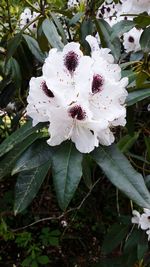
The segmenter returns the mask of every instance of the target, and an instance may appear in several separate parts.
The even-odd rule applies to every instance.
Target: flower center
[[[86,116],[86,112],[83,110],[81,106],[77,105],[75,106],[70,108],[69,110],[69,114],[73,119],[76,118],[78,120],[84,120]]]
[[[128,40],[131,44],[132,43],[134,42],[134,38],[131,36],[129,36]]]
[[[104,81],[101,75],[97,74],[93,76],[92,87],[92,93],[97,93],[103,90],[102,89],[102,88]]]
[[[65,57],[64,62],[65,65],[69,72],[72,73],[74,72],[78,64],[78,55],[73,51],[69,51]]]
[[[50,89],[49,90],[45,81],[42,81],[41,86],[42,89],[46,96],[51,97],[51,98],[55,96],[54,95],[53,93]]]

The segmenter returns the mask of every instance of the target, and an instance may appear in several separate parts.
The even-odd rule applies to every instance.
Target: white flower
[[[86,39],[89,43],[91,47],[91,56],[84,56],[78,43],[72,42],[66,45],[62,51],[57,51],[57,49],[51,49],[43,67],[43,76],[31,79],[28,99],[27,114],[33,118],[33,124],[49,121],[49,133],[50,137],[47,142],[52,146],[59,145],[64,141],[69,139],[73,141],[77,149],[83,153],[89,153],[100,144],[109,145],[114,141],[114,136],[112,132],[112,127],[119,125],[125,125],[126,110],[124,104],[127,95],[126,86],[129,79],[125,78],[121,79],[121,68],[116,64],[114,64],[114,59],[109,49],[100,49],[95,38],[89,35]]]
[[[62,220],[61,223],[62,227],[67,227],[68,224],[66,220]]]
[[[132,212],[133,216],[131,220],[133,222],[131,223],[138,224],[139,227],[140,225],[140,220],[141,216],[139,212],[137,210],[133,210]]]
[[[48,121],[48,119],[47,110],[48,110],[54,106],[56,106],[58,105],[57,100],[58,102],[58,98],[54,94],[48,87],[48,84],[45,78],[43,76],[41,77],[35,78],[33,77],[30,81],[30,87],[29,94],[27,100],[29,104],[27,106],[27,113],[33,120],[33,125],[35,125],[40,122],[44,122]]]
[[[85,0],[68,0],[68,3],[67,4],[69,9],[71,9],[79,6],[81,2],[82,3],[85,3],[87,1]]]
[[[114,16],[117,10],[116,9],[116,5],[115,3],[111,1],[112,3],[107,2],[109,1],[105,1],[99,8],[97,12],[97,13],[96,17],[99,18],[101,18],[106,19],[111,17]]]
[[[102,132],[100,131],[107,128],[107,122],[104,120],[99,120],[97,121],[92,119],[92,114],[88,107],[82,103],[81,104],[76,102],[68,107],[64,107],[58,108],[52,110],[50,116],[50,122],[51,122],[49,127],[50,139],[47,141],[49,145],[53,146],[58,145],[64,141],[68,139],[70,139],[75,143],[76,147],[79,151],[83,153],[87,153],[91,152],[94,148],[95,147],[97,147],[99,143],[98,138],[98,132]]]
[[[34,11],[32,15],[32,13],[30,9],[29,8],[25,8],[25,10],[21,13],[20,17],[20,21],[19,24],[21,29],[25,26],[30,22],[36,18],[36,17],[40,14]],[[29,27],[29,31],[30,30],[33,32],[35,32],[37,27],[37,22],[32,23]],[[27,32],[29,32],[27,28],[26,31]]]
[[[135,27],[133,28],[129,31],[130,32],[124,33],[123,38],[123,44],[125,49],[127,53],[132,51],[136,52],[140,50],[140,48],[141,50],[139,41],[141,36],[141,35],[143,31],[143,30],[136,29]]]
[[[140,225],[141,229],[145,230],[150,228],[150,210],[145,208],[144,209],[144,213],[141,215],[140,220]]]
[[[148,0],[127,0],[122,2],[122,6],[120,12],[120,14],[139,14],[146,11],[147,12],[149,13],[150,11],[150,1]]]

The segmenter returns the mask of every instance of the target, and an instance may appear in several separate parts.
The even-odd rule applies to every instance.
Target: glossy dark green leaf
[[[47,162],[48,161],[50,161],[52,150],[51,152],[51,147],[47,144],[45,138],[43,139],[45,140],[38,140],[36,141],[23,153],[22,154],[16,162],[12,171],[12,175],[13,175],[21,171],[29,170],[40,166]]]
[[[93,159],[88,155],[84,155],[82,163],[83,177],[85,183],[88,188],[91,189],[92,185],[92,175]]]
[[[29,49],[31,52],[39,62],[43,63],[45,58],[44,55],[41,50],[37,41],[32,37],[28,35],[23,34],[23,37],[27,44]]]
[[[93,35],[94,27],[94,26],[93,22],[91,18],[85,17],[81,25],[80,32],[81,30],[81,42],[85,49],[86,53],[89,53],[90,52],[90,48],[89,45],[85,39],[87,35]]]
[[[0,157],[7,153],[8,152],[12,149],[19,143],[21,142],[26,138],[37,130],[41,128],[41,124],[39,124],[34,127],[33,128],[32,123],[33,122],[29,121],[26,123],[20,128],[13,133],[3,141],[0,145]]]
[[[77,188],[81,178],[82,174],[82,154],[78,151],[76,149],[72,143],[70,142],[66,142],[61,145],[55,149],[52,155],[52,170],[55,189],[57,196],[58,202],[61,209],[66,209],[74,194]]]
[[[139,136],[140,132],[135,132],[133,136],[127,135],[126,135],[120,139],[117,145],[121,152],[125,153],[128,152],[133,145],[135,143]]]
[[[118,61],[120,57],[121,53],[121,44],[119,38],[117,36],[112,39],[114,40],[111,40],[111,36],[113,32],[112,28],[110,26],[105,20],[101,19],[97,20],[95,20],[96,27],[99,34],[102,45],[102,47],[105,47],[110,48],[111,51],[116,61]]]
[[[114,143],[113,145],[112,145],[108,147],[101,147],[97,148],[93,153],[92,151],[92,156],[97,163],[102,169],[106,175],[109,180],[120,190],[141,207],[145,207],[149,208],[150,204],[150,194],[146,186],[143,178],[142,175],[135,170],[127,159],[119,150]]]
[[[114,249],[123,241],[126,236],[128,232],[128,226],[124,225],[122,225],[117,223],[113,225],[108,232],[105,238],[104,237],[104,241],[102,247],[102,251],[107,254],[111,253],[113,250]]]
[[[33,133],[25,139],[24,140],[24,141],[16,145],[13,149],[4,156],[0,162],[0,180],[4,177],[8,175],[12,170],[16,161],[19,157],[34,141],[40,137],[41,137],[41,134],[39,133]]]
[[[112,30],[111,39],[112,41],[115,37],[116,36],[121,36],[126,32],[127,32],[132,29],[135,25],[136,24],[132,21],[128,20],[123,20],[121,21],[120,21],[114,25],[112,26]]]
[[[68,42],[66,38],[65,32],[63,26],[60,21],[55,14],[56,13],[51,13],[51,16],[54,22],[58,29],[58,31],[60,34],[62,38],[63,43],[65,44],[69,43]]]
[[[21,72],[20,67],[16,59],[12,57],[10,58],[9,59],[6,64],[6,67],[5,67],[7,75],[10,75],[15,84],[16,84],[17,88],[18,89],[21,85]]]
[[[144,12],[138,15],[138,16],[133,19],[133,20],[136,24],[138,27],[143,28],[144,28],[150,25],[150,15],[149,17],[148,13]]]
[[[83,12],[79,12],[77,13],[69,20],[69,24],[67,25],[71,26],[74,25],[80,20],[84,13]]]
[[[127,106],[129,106],[133,105],[138,102],[146,98],[150,97],[150,89],[140,89],[142,90],[137,90],[133,92],[130,92],[127,97],[126,102]]]
[[[130,253],[130,252],[133,248],[137,248],[137,245],[141,237],[141,230],[139,230],[136,228],[134,228],[134,229],[127,238],[127,239],[124,246],[124,251],[126,254]]]
[[[138,259],[139,261],[143,259],[145,255],[148,250],[148,238],[147,234],[143,231],[142,231],[140,240],[139,241],[137,247],[137,253]]]
[[[145,29],[144,30],[142,34],[141,33],[140,42],[141,48],[144,53],[149,53],[150,51],[150,26]]]
[[[24,210],[31,202],[38,192],[41,186],[42,182],[43,182],[48,171],[51,165],[51,163],[50,162],[46,162],[45,164],[39,167],[28,171],[24,171],[19,174],[16,185],[15,196],[14,211],[15,215],[20,212]]]
[[[45,35],[51,46],[58,49],[58,50],[62,50],[64,46],[60,39],[60,37],[54,24],[51,19],[45,19],[42,24],[42,28]]]
[[[9,40],[8,44],[7,59],[7,60],[14,55],[17,49],[20,44],[22,39],[22,35],[19,33],[17,34],[13,37],[13,38]]]

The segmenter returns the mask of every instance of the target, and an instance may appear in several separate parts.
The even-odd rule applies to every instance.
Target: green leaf
[[[28,35],[23,34],[23,37],[27,44],[29,49],[31,52],[39,62],[44,63],[44,59],[45,59],[44,55],[41,50],[38,43],[35,39]]]
[[[108,147],[101,147],[97,148],[93,153],[92,151],[92,156],[97,163],[102,169],[106,175],[109,180],[120,190],[141,207],[149,208],[150,204],[150,194],[146,186],[143,178],[142,175],[135,170],[125,156],[118,150],[115,144],[112,145]]]
[[[58,50],[62,50],[64,46],[60,39],[60,37],[54,24],[52,21],[53,20],[45,19],[42,24],[42,28],[45,35],[51,46],[58,49]]]
[[[5,68],[6,68],[6,72],[9,76],[10,74],[13,81],[14,81],[17,87],[17,90],[21,85],[21,72],[20,67],[16,59],[12,57],[7,61]]]
[[[51,156],[51,147],[47,144],[45,139],[43,140],[38,140],[35,142],[23,153],[22,154],[16,162],[13,169],[11,174],[13,175],[21,171],[30,170],[34,168],[38,167],[50,160]]]
[[[126,254],[130,253],[130,252],[133,248],[137,248],[137,245],[141,237],[141,230],[135,228],[129,235],[125,243],[124,247],[124,251]]]
[[[92,175],[93,159],[88,155],[84,155],[82,163],[83,177],[85,183],[88,188],[91,189],[92,185]]]
[[[115,224],[111,227],[104,240],[102,247],[102,251],[107,254],[111,253],[113,250],[114,249],[121,243],[126,236],[128,232],[128,226],[122,225],[117,223]]]
[[[129,135],[127,135],[121,138],[117,145],[121,152],[125,153],[128,152],[133,145],[135,143],[139,136],[140,132],[135,132],[133,136]]]
[[[137,248],[137,253],[138,259],[139,261],[143,259],[145,255],[148,250],[148,238],[145,232],[142,231],[140,240],[139,241]]]
[[[126,102],[127,106],[129,106],[133,105],[138,102],[144,99],[149,97],[150,95],[150,89],[146,88],[148,89],[144,89],[133,91],[135,92],[130,92],[127,97]]]
[[[106,47],[110,48],[111,51],[116,61],[118,61],[120,57],[121,53],[121,44],[119,38],[120,37],[115,36],[112,41],[111,38],[111,36],[113,32],[112,28],[110,26],[105,20],[101,19],[96,19],[95,22],[97,29],[98,32],[101,40],[102,46],[102,47]]]
[[[149,77],[149,74],[144,72],[143,70],[139,72],[136,77],[136,88],[139,89],[137,88],[142,88],[144,85],[146,81]]]
[[[47,161],[44,165],[41,166],[28,171],[21,172],[18,177],[16,185],[15,196],[14,211],[15,215],[20,212],[24,210],[31,202],[36,195],[39,190],[44,179],[51,165],[51,161]]]
[[[75,14],[69,21],[68,26],[76,25],[76,23],[80,20],[84,13],[83,12],[79,12]]]
[[[136,24],[132,21],[128,20],[123,20],[119,22],[112,26],[112,30],[111,39],[112,41],[116,36],[120,36],[118,37],[122,36],[125,32],[127,32],[132,29],[135,25]]]
[[[37,261],[41,264],[44,265],[49,263],[50,261],[48,256],[44,255],[37,257]]]
[[[22,39],[22,35],[19,33],[17,34],[13,37],[13,38],[9,40],[8,45],[7,60],[14,55],[17,49],[20,44]]]
[[[5,176],[7,176],[10,172],[11,174],[12,168],[13,168],[15,163],[18,158],[25,150],[28,147],[37,139],[43,135],[40,133],[34,133],[29,136],[22,142],[18,144],[9,152],[4,156],[0,162],[0,180]]]
[[[124,77],[128,77],[128,81],[129,81],[128,85],[135,81],[137,74],[131,70],[122,70],[121,73],[122,79]]]
[[[72,143],[70,142],[66,142],[61,145],[55,149],[52,155],[52,169],[54,184],[56,192],[59,205],[62,210],[66,209],[74,194],[80,181],[82,174],[82,154],[78,151],[76,149]]]
[[[149,17],[148,13],[144,12],[138,15],[138,16],[133,19],[133,20],[136,24],[138,27],[143,28],[144,28],[150,25],[150,15]]]
[[[39,124],[34,127],[33,128],[32,123],[33,122],[29,121],[26,123],[20,128],[13,133],[3,141],[0,145],[0,157],[7,153],[8,152],[12,149],[13,149],[15,145],[21,142],[30,135],[35,132],[36,132],[36,130],[40,129],[41,125],[42,124]]]
[[[90,51],[90,47],[86,40],[85,39],[87,35],[93,35],[94,27],[94,25],[92,19],[89,17],[85,17],[81,25],[80,32],[81,30],[81,42],[83,46],[85,49],[86,53],[89,53]]]
[[[150,26],[146,28],[141,35],[140,39],[140,43],[142,51],[145,53],[149,53],[150,51]]]
[[[68,42],[66,38],[65,32],[63,27],[60,21],[55,14],[56,13],[51,13],[52,18],[55,24],[56,25],[61,36],[64,44],[67,44]]]

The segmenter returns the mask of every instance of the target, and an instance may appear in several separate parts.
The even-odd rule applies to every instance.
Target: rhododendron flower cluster
[[[150,1],[148,0],[121,0],[119,4],[115,4],[115,3],[116,2],[112,1],[105,0],[103,4],[98,9],[96,17],[99,19],[100,18],[104,19],[111,27],[122,20],[128,20],[132,21],[134,17],[133,14],[139,14],[143,12],[148,12],[146,13],[150,14]],[[129,31],[128,32],[123,34],[123,44],[124,48],[127,53],[132,51],[136,52],[140,50],[140,42],[139,42],[141,35],[143,31],[142,29],[138,29],[134,27],[134,28]],[[129,14],[129,16],[126,15]]]
[[[19,25],[21,29],[25,26],[30,22],[34,20],[34,19],[40,14],[34,11],[33,14],[30,9],[31,8],[25,8],[23,12],[21,13],[20,18]],[[32,23],[29,27],[29,30],[33,32],[35,32],[37,29],[37,22]],[[26,32],[28,32],[28,29],[26,29]]]
[[[59,145],[64,141],[70,139],[74,142],[77,149],[83,153],[88,153],[101,144],[107,146],[114,142],[114,136],[112,131],[114,127],[120,125],[124,126],[126,122],[126,114],[125,101],[127,94],[126,87],[128,83],[128,78],[121,78],[121,70],[118,64],[114,64],[114,59],[109,49],[105,48],[100,49],[96,40],[93,36],[87,36],[86,39],[91,48],[91,56],[83,55],[79,43],[72,42],[65,45],[63,51],[59,51],[55,48],[51,49],[42,69],[43,73],[41,77],[31,79],[30,84],[29,95],[27,99],[28,103],[27,109],[27,113],[33,120],[33,126],[40,122],[49,122],[49,127],[48,129],[50,137],[47,142],[52,146]]]

